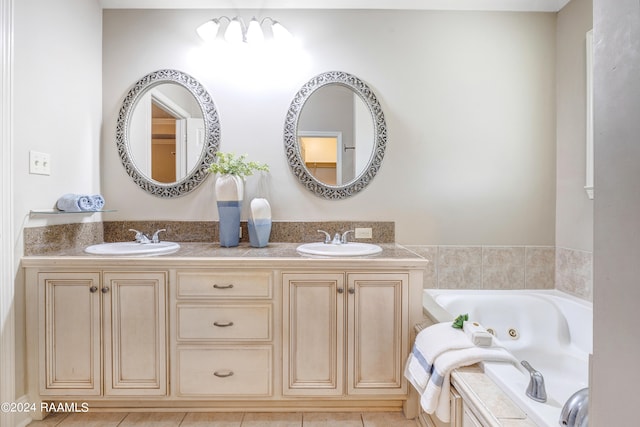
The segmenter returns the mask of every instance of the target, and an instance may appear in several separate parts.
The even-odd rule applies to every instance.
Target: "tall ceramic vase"
[[[219,218],[219,238],[221,247],[233,247],[238,246],[239,242],[240,219],[244,188],[244,183],[242,178],[238,176],[225,174],[218,176],[215,185],[215,189]]]

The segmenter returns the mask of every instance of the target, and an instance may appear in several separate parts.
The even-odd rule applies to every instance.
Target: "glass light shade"
[[[247,29],[246,38],[247,43],[252,44],[259,44],[264,42],[264,35],[261,27],[259,23],[254,16],[250,22]]]
[[[283,42],[290,42],[293,38],[292,34],[283,26],[277,21],[273,21],[272,28],[273,35],[275,40]]]
[[[196,31],[200,38],[205,41],[208,42],[215,40],[220,25],[217,20],[213,19],[213,20],[208,21],[198,27]]]
[[[242,25],[238,18],[233,18],[228,25],[224,36],[226,41],[233,43],[240,43],[244,41]]]

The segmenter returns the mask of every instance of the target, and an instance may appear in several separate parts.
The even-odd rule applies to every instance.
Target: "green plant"
[[[209,166],[208,172],[213,173],[226,174],[235,175],[244,178],[251,175],[256,171],[269,171],[269,166],[263,163],[252,161],[246,161],[247,154],[244,154],[236,157],[234,153],[230,153],[218,152],[216,155],[216,161]]]

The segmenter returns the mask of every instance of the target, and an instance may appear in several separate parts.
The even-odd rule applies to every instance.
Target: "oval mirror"
[[[318,75],[303,86],[293,99],[286,118],[284,135],[285,149],[288,161],[293,173],[306,188],[321,197],[329,199],[342,199],[355,194],[365,188],[377,173],[383,160],[387,139],[386,123],[381,107],[373,91],[362,81],[356,77],[344,72],[334,71]]]
[[[157,197],[168,198],[181,196],[193,190],[209,175],[207,169],[214,159],[219,146],[220,136],[220,126],[217,110],[211,96],[195,78],[180,71],[167,69],[153,72],[145,76],[136,82],[125,97],[118,116],[116,138],[118,153],[127,172],[137,185],[147,192]]]

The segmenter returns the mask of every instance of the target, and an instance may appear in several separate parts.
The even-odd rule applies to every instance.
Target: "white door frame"
[[[14,281],[15,273],[13,245],[14,240],[13,225],[13,116],[12,112],[13,100],[13,6],[14,0],[0,0],[0,184],[0,201],[2,208],[0,215],[0,349],[0,402],[16,402],[15,378],[15,340]],[[5,411],[0,411],[0,425],[13,426],[14,422],[13,414]]]

